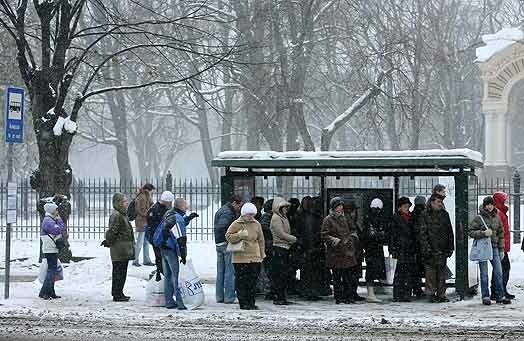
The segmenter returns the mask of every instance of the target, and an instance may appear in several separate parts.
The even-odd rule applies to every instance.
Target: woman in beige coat
[[[261,225],[254,218],[258,211],[252,203],[247,203],[242,206],[241,212],[241,216],[230,225],[225,235],[226,240],[234,247],[243,242],[243,251],[233,251],[232,261],[235,271],[235,280],[237,295],[239,301],[240,309],[245,310],[254,310],[258,309],[255,303],[257,280],[260,272],[262,260],[265,258],[265,244]]]
[[[287,305],[291,303],[286,300],[286,294],[288,287],[288,275],[290,267],[289,260],[289,248],[297,241],[296,237],[292,235],[289,222],[287,215],[290,205],[290,203],[279,197],[275,197],[273,203],[273,214],[270,226],[273,238],[273,248],[272,281],[275,293],[274,304],[277,305]]]

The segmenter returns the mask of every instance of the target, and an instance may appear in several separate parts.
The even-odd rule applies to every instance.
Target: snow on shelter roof
[[[299,151],[285,152],[263,151],[228,151],[220,153],[212,162],[213,167],[260,168],[342,168],[353,169],[380,168],[384,169],[391,168],[436,169],[470,168],[483,168],[483,157],[481,153],[467,149],[452,149],[450,150],[415,150],[393,151],[345,151],[323,152],[307,152]]]

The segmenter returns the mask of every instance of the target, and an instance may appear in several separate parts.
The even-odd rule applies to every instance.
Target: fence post
[[[515,170],[513,177],[514,186],[513,191],[514,191],[513,200],[514,214],[513,225],[513,230],[518,231],[514,233],[514,243],[521,243],[520,224],[520,218],[521,200],[520,196],[521,186],[521,178],[518,170]]]
[[[173,190],[173,178],[171,172],[168,170],[165,181],[166,185],[166,190],[172,192]]]

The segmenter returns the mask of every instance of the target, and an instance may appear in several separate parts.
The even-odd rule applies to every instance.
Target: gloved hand
[[[248,231],[246,230],[242,230],[238,232],[238,237],[241,239],[246,239],[248,236]]]
[[[189,215],[189,219],[191,220],[195,218],[197,218],[200,216],[196,213],[194,212]]]
[[[182,257],[181,258],[180,263],[184,265],[186,265],[186,257],[184,256]]]
[[[492,231],[491,229],[488,229],[484,231],[485,238],[486,237],[491,237],[493,232]]]
[[[107,240],[104,240],[100,245],[104,247],[110,247],[109,242],[108,244]]]

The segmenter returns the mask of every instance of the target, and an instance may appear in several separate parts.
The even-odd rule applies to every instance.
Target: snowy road
[[[93,255],[97,258],[66,266],[63,281],[57,282],[56,291],[63,299],[48,301],[43,301],[37,298],[40,282],[13,282],[11,288],[12,299],[0,301],[0,338],[21,339],[101,340],[122,339],[163,339],[167,338],[201,340],[287,340],[400,339],[437,340],[524,339],[524,258],[520,250],[515,252],[510,290],[518,296],[513,305],[483,307],[478,296],[469,300],[438,305],[430,304],[421,301],[400,304],[391,302],[391,294],[378,296],[386,302],[380,305],[363,304],[353,305],[335,305],[332,299],[313,303],[298,301],[293,306],[277,307],[267,301],[257,300],[260,311],[240,311],[237,305],[223,305],[214,303],[214,285],[205,284],[206,304],[200,309],[182,312],[150,307],[145,300],[145,288],[151,267],[130,267],[125,292],[133,298],[127,303],[115,303],[110,300],[111,266],[107,250],[90,246],[80,254]],[[213,245],[193,245],[193,258],[201,275],[207,277],[212,275],[214,264]],[[13,263],[15,273],[28,274],[38,272],[37,263],[33,258],[26,261]],[[24,244],[16,245],[17,256],[25,256]],[[34,254],[28,244],[29,254]]]
[[[365,306],[355,306],[339,310],[340,319],[323,321],[324,314],[320,311],[315,322],[308,313],[302,318],[298,318],[300,311],[290,310],[273,313],[267,311],[245,314],[234,312],[211,312],[206,315],[196,312],[157,313],[151,316],[146,312],[139,316],[96,317],[89,314],[38,313],[37,311],[2,314],[0,321],[0,336],[18,339],[105,340],[132,339],[163,339],[167,338],[201,340],[326,340],[387,338],[429,340],[448,340],[453,339],[468,340],[491,339],[507,339],[514,340],[524,338],[524,331],[519,323],[512,326],[478,326],[441,325],[437,323],[433,327],[423,322],[420,326],[398,323],[394,321],[389,324],[369,323],[342,317],[356,314]],[[325,315],[332,317],[332,312]]]

